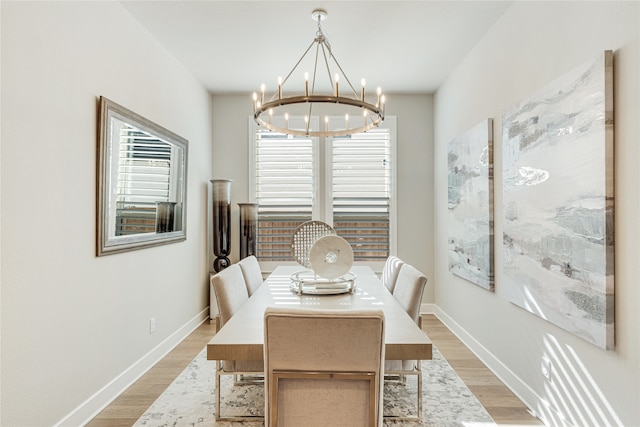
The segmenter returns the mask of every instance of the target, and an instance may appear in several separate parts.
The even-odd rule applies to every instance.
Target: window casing
[[[338,235],[348,240],[354,251],[355,261],[381,265],[389,254],[395,254],[396,174],[396,140],[395,117],[387,117],[381,126],[365,133],[341,137],[314,138],[293,136],[275,133],[258,127],[250,117],[251,134],[249,147],[250,195],[258,205],[258,257],[265,270],[270,263],[279,264],[294,262],[291,253],[291,237],[297,226],[310,219],[321,220],[333,226]],[[328,126],[337,129],[343,124],[344,119],[331,117]],[[290,123],[301,119],[289,117]]]

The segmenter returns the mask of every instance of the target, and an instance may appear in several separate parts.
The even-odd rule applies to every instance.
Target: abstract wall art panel
[[[448,144],[448,250],[449,270],[456,275],[461,277],[490,291],[494,291],[494,243],[493,220],[493,119],[486,119],[465,133],[457,137]]]
[[[546,86],[537,93],[504,111],[502,119],[503,195],[503,246],[504,292],[510,301],[560,327],[604,349],[614,349],[614,209],[613,162],[613,53],[607,50],[603,55],[569,72]]]

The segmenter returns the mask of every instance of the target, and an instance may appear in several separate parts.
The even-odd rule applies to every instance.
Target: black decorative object
[[[156,233],[174,232],[175,216],[175,212],[176,202],[156,202]]]
[[[230,210],[231,188],[232,180],[224,180],[211,180],[213,187],[213,197],[212,201],[213,205],[213,251],[216,258],[214,261],[214,270],[218,272],[228,267],[231,263],[228,257],[231,250],[231,215]]]
[[[238,203],[239,209],[240,244],[240,259],[242,259],[252,255],[256,255],[257,251],[257,222],[258,204],[254,203]]]

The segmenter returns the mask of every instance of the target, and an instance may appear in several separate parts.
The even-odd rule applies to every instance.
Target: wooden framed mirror
[[[104,97],[100,97],[99,109],[97,219],[97,256],[105,255],[182,241],[186,239],[186,214],[187,140]]]

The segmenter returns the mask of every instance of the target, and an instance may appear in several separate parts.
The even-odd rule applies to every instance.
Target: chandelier
[[[269,130],[291,135],[319,137],[349,135],[366,131],[378,126],[384,119],[385,98],[379,86],[374,96],[375,103],[368,102],[365,97],[365,79],[361,80],[360,90],[356,90],[333,54],[330,44],[321,28],[321,22],[327,19],[327,12],[323,9],[315,9],[310,16],[317,22],[318,29],[315,38],[285,78],[278,78],[277,89],[270,98],[265,101],[265,84],[261,85],[260,93],[253,92],[254,120],[261,126]],[[284,86],[310,52],[314,52],[311,80],[308,72],[304,72],[304,84],[301,83],[298,90],[292,90],[294,94],[284,96]],[[324,121],[313,126],[310,119],[316,105],[318,110],[331,111],[331,116],[345,117],[343,122],[341,118],[337,125],[329,126],[329,116],[325,114]],[[297,115],[304,116],[304,124],[294,126],[290,121],[289,109],[297,111]],[[321,85],[321,76],[325,70],[328,78],[323,83],[331,89],[323,93],[315,88]],[[341,76],[346,83],[346,94],[342,92]],[[274,112],[278,118],[284,116],[284,125],[280,120],[275,120]]]

